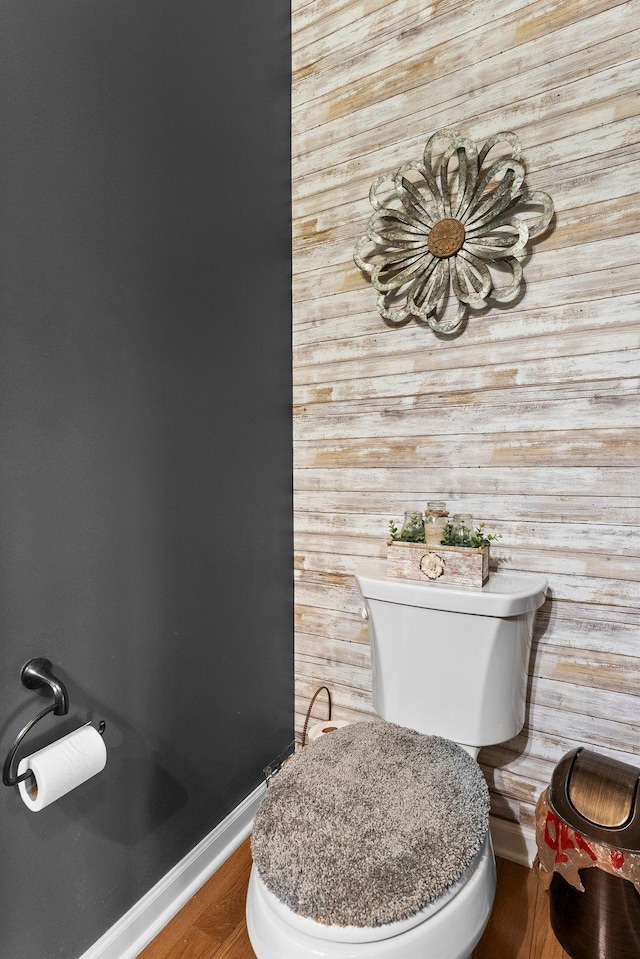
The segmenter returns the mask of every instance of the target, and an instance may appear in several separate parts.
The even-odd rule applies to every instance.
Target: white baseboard
[[[491,816],[490,823],[493,845],[496,856],[507,859],[525,866],[531,867],[537,851],[537,846],[534,832],[526,827]]]
[[[176,865],[98,940],[79,959],[134,959],[242,842],[250,832],[254,818],[266,789],[266,783],[258,787]]]

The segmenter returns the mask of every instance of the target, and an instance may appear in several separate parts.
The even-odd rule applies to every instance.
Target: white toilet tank
[[[440,735],[461,744],[478,747],[508,740],[521,731],[525,717],[528,664],[536,609],[544,603],[548,581],[538,574],[493,573],[483,588],[460,587],[386,578],[384,562],[373,561],[355,574],[368,611],[373,673],[373,706],[383,719],[426,733]]]

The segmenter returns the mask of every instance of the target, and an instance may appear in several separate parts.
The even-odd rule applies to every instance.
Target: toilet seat
[[[438,910],[479,855],[488,831],[489,792],[479,767],[461,747],[450,741],[383,722],[352,724],[310,745],[296,755],[273,780],[255,820],[252,841],[254,864],[267,890],[291,912],[325,929],[351,927],[361,930],[376,928],[411,928],[413,918],[432,905]],[[372,933],[361,933],[372,941]]]

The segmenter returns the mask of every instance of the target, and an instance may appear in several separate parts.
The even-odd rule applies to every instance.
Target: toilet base
[[[248,890],[246,915],[249,937],[257,959],[469,959],[487,924],[494,901],[496,882],[495,861],[491,844],[487,842],[484,852],[478,859],[477,866],[459,892],[442,908],[423,922],[396,936],[371,942],[342,942],[309,935],[294,927],[272,909],[265,894],[265,889],[253,867]]]

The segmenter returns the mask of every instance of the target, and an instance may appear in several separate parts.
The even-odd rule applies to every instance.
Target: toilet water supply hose
[[[326,691],[328,702],[328,721],[331,721],[332,709],[332,703],[330,689],[326,686],[320,686],[315,692],[311,700],[307,710],[302,735],[301,746],[304,747],[306,743],[307,731],[312,709],[316,699],[323,690]]]

